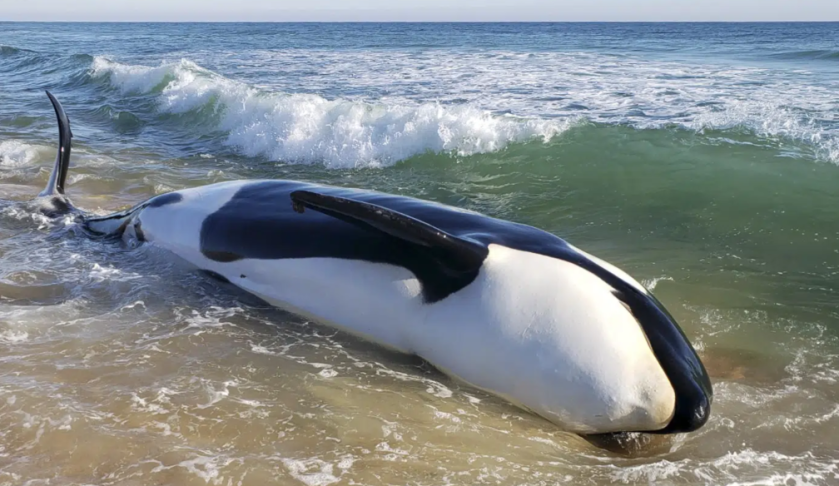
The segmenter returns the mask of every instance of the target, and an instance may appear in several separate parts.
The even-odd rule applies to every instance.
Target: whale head
[[[444,363],[440,368],[480,388],[491,391],[571,431],[584,435],[628,432],[677,433],[698,430],[710,417],[711,385],[703,367],[686,337],[664,307],[638,283],[609,265],[569,246],[562,259],[491,243],[489,253],[475,282],[439,303],[439,311],[426,321],[457,322],[457,330],[450,325],[439,333],[454,334],[445,343],[438,339],[430,349],[420,349],[420,355],[432,355],[431,361]]]
[[[612,293],[624,306],[641,328],[659,365],[667,376],[675,394],[674,415],[663,429],[644,431],[654,433],[678,433],[691,432],[699,429],[706,423],[710,416],[713,391],[709,376],[695,349],[679,325],[663,304],[651,293],[639,283],[620,269],[594,256],[568,245],[570,249],[582,256],[578,263],[613,288]]]

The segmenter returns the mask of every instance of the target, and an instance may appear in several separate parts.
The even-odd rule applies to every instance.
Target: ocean
[[[839,23],[708,24],[540,24],[98,24],[0,23],[0,424],[0,485],[85,484],[109,485],[420,484],[839,484]],[[620,452],[601,449],[497,398],[449,379],[416,358],[402,356],[276,309],[202,275],[163,252],[86,239],[70,221],[49,221],[24,204],[44,187],[55,155],[57,127],[45,88],[62,100],[75,134],[68,193],[77,206],[104,214],[171,190],[231,179],[284,178],[379,190],[442,202],[548,230],[625,270],[654,291],[686,331],[709,370],[715,389],[712,417],[704,428],[688,435],[637,439],[637,446]]]

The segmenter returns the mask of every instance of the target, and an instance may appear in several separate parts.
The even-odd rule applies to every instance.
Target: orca
[[[252,180],[224,182],[157,195],[127,210],[101,217],[76,208],[65,194],[71,147],[70,122],[58,100],[48,92],[59,124],[59,151],[48,183],[38,200],[44,214],[73,216],[90,236],[120,238],[131,245],[148,244],[163,248],[213,277],[229,282],[273,305],[401,352],[417,355],[451,377],[488,392],[547,419],[566,431],[587,435],[639,432],[666,434],[696,431],[708,421],[713,394],[710,379],[697,353],[673,317],[651,293],[623,271],[575,247],[547,231],[458,208],[404,196],[285,180]]]

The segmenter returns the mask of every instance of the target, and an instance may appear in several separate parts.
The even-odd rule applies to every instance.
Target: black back
[[[472,282],[477,275],[482,257],[477,265],[458,266],[454,258],[446,258],[433,248],[418,249],[413,242],[354,224],[346,215],[317,211],[295,212],[291,197],[292,192],[308,191],[378,206],[409,216],[459,238],[463,238],[484,248],[492,242],[516,248],[526,245],[536,247],[537,241],[542,241],[546,249],[551,247],[560,252],[568,246],[562,240],[541,230],[411,198],[367,191],[315,185],[289,181],[261,181],[243,186],[230,201],[204,221],[201,232],[201,252],[210,259],[227,262],[245,258],[268,259],[328,257],[359,260],[403,266],[416,275],[421,284],[425,302],[432,303],[441,300]]]
[[[257,181],[242,187],[228,203],[207,218],[203,224],[201,237],[202,251],[214,260],[231,261],[242,258],[280,259],[285,258],[330,257],[402,264],[402,260],[388,257],[388,247],[395,244],[395,238],[384,233],[369,231],[335,217],[312,211],[300,213],[294,211],[291,196],[294,191],[308,191],[376,205],[417,219],[455,236],[481,243],[485,246],[494,243],[521,250],[557,257],[577,255],[566,242],[552,234],[536,228],[413,198],[361,190],[317,185],[291,181]]]

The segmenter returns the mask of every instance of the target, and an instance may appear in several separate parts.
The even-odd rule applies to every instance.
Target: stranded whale
[[[617,268],[578,249],[554,235],[538,229],[439,204],[401,196],[298,182],[275,180],[225,182],[156,196],[130,209],[101,217],[76,209],[64,193],[71,148],[70,123],[59,102],[49,93],[59,124],[59,147],[54,170],[39,200],[45,214],[73,214],[90,235],[119,237],[133,244],[145,242],[166,249],[203,270],[233,284],[270,303],[401,352],[418,355],[448,375],[506,399],[553,422],[565,430],[582,434],[625,432],[673,433],[694,431],[704,425],[710,414],[712,390],[708,375],[690,342],[662,304],[640,284]]]

